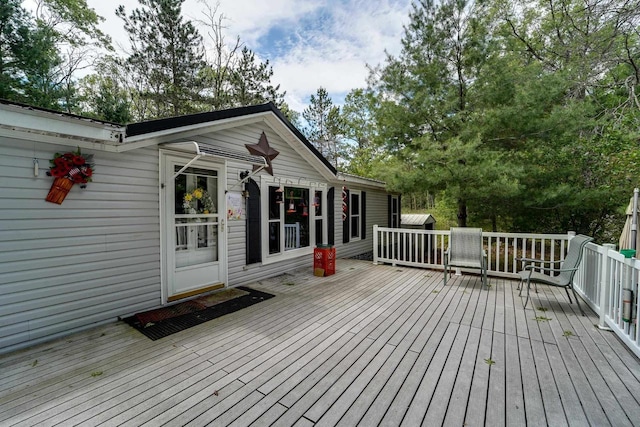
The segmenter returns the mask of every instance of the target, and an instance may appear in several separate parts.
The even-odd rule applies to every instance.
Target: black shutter
[[[397,208],[397,227],[400,228],[401,228],[401,196],[399,193],[398,197]]]
[[[366,237],[366,228],[367,230],[366,223],[366,192],[362,191],[361,194],[361,239],[365,239]]]
[[[250,179],[245,183],[245,188],[249,194],[247,199],[246,234],[246,265],[261,262],[261,213],[260,190],[256,182]]]
[[[350,210],[349,212],[350,195],[348,189],[344,188],[342,196],[342,209],[343,215],[342,213],[343,225],[343,243],[348,243],[350,239],[350,220],[349,216]]]
[[[388,212],[388,228],[392,228],[393,226],[392,215],[393,217],[392,202],[392,196],[390,195],[387,196]]]
[[[328,190],[327,195],[327,221],[328,245],[335,245],[335,191],[334,186]]]

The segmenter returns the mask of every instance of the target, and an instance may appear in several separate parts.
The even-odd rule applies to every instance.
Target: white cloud
[[[393,54],[399,51],[403,23],[407,22],[411,0],[220,0],[218,11],[226,16],[226,41],[233,42],[237,36],[263,60],[269,59],[274,71],[273,81],[288,93],[286,99],[292,108],[301,111],[305,108],[309,97],[321,86],[326,88],[337,104],[351,88],[365,87],[368,74],[365,64],[375,65],[385,60],[385,49]],[[87,4],[107,19],[101,28],[123,46],[128,46],[128,38],[122,27],[122,21],[115,16],[115,9],[122,3],[129,12],[139,6],[138,0],[87,0]],[[186,0],[183,6],[183,14],[189,20],[202,19],[205,6],[197,0]],[[282,36],[276,40],[271,32],[275,27]],[[215,0],[207,0],[208,4],[215,6]]]
[[[233,37],[240,35],[242,40],[249,46],[255,46],[260,38],[266,34],[272,26],[288,23],[295,23],[298,19],[323,7],[326,2],[319,0],[271,0],[267,1],[251,0],[221,0],[219,9],[228,19],[229,29],[229,35]]]
[[[403,23],[407,21],[410,4],[410,0],[350,0],[343,1],[327,0],[274,0],[267,2],[252,0],[221,0],[219,10],[228,18],[227,39],[234,40],[236,35],[263,60],[269,59],[274,71],[273,81],[287,92],[286,99],[291,108],[301,111],[307,106],[309,97],[321,86],[326,88],[336,103],[340,103],[346,93],[354,88],[365,86],[368,74],[366,64],[375,65],[385,60],[385,50],[396,54],[399,50]],[[191,17],[196,17],[203,6],[195,0],[186,0],[184,13]],[[286,40],[267,40],[270,30],[278,26],[287,36]]]

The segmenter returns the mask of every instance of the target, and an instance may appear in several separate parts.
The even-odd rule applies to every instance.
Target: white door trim
[[[174,233],[173,214],[174,205],[168,202],[171,198],[169,192],[174,192],[174,181],[172,177],[174,173],[168,170],[174,162],[185,164],[194,158],[188,154],[182,155],[173,151],[159,150],[159,174],[160,178],[159,195],[160,245],[161,284],[161,304],[166,304],[170,298],[169,291],[170,281],[173,276],[173,272],[168,270],[175,265],[169,262],[170,251],[175,251],[170,233]],[[189,166],[206,169],[214,169],[218,171],[218,191],[216,203],[219,215],[219,225],[218,230],[219,236],[218,247],[219,281],[226,286],[228,281],[227,236],[226,199],[225,194],[227,186],[227,163],[218,159],[208,158],[204,160],[198,160]]]

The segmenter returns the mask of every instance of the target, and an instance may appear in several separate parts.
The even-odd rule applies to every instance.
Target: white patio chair
[[[539,259],[523,258],[516,259],[525,263],[522,271],[519,272],[520,278],[520,283],[518,287],[520,296],[522,292],[522,285],[526,280],[527,290],[527,295],[524,306],[525,309],[530,298],[530,287],[533,282],[536,286],[537,293],[537,283],[553,286],[565,288],[570,303],[572,303],[569,292],[569,288],[573,291],[576,302],[581,313],[584,317],[585,314],[581,306],[576,292],[573,286],[573,279],[581,261],[584,248],[593,238],[583,235],[577,235],[570,240],[568,251],[564,260],[556,261],[547,261]],[[552,265],[559,264],[559,268],[543,267],[545,265]],[[543,272],[552,273],[559,273],[556,277]]]
[[[483,247],[482,228],[467,228],[453,227],[450,229],[449,246],[444,255],[444,283],[446,286],[447,277],[450,267],[467,268],[476,268],[481,270],[482,280],[483,285],[487,285],[487,254]]]

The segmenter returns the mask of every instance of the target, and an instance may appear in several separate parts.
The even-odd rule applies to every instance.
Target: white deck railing
[[[637,326],[637,320],[640,316],[640,307],[638,295],[638,284],[640,280],[640,260],[625,258],[615,250],[613,245],[602,246],[590,243],[585,248],[580,268],[574,279],[574,287],[586,302],[600,317],[599,327],[613,330],[640,358],[640,333]],[[448,244],[449,230],[421,230],[385,228],[374,225],[373,242],[373,254],[374,264],[380,263],[436,269],[444,269],[443,260]],[[519,278],[517,274],[523,266],[516,259],[524,257],[554,261],[563,260],[570,240],[576,233],[558,234],[509,233],[483,232],[484,242],[488,257],[488,274],[492,276]],[[629,300],[626,306],[624,300]]]
[[[374,225],[374,264],[378,262],[409,266],[443,269],[444,253],[448,246],[449,230],[420,230],[389,228],[384,228]],[[497,233],[484,231],[483,236],[488,258],[488,273],[494,276],[516,277],[523,265],[515,259],[523,257],[541,259],[552,261],[563,260],[566,253],[567,242],[574,234]]]

